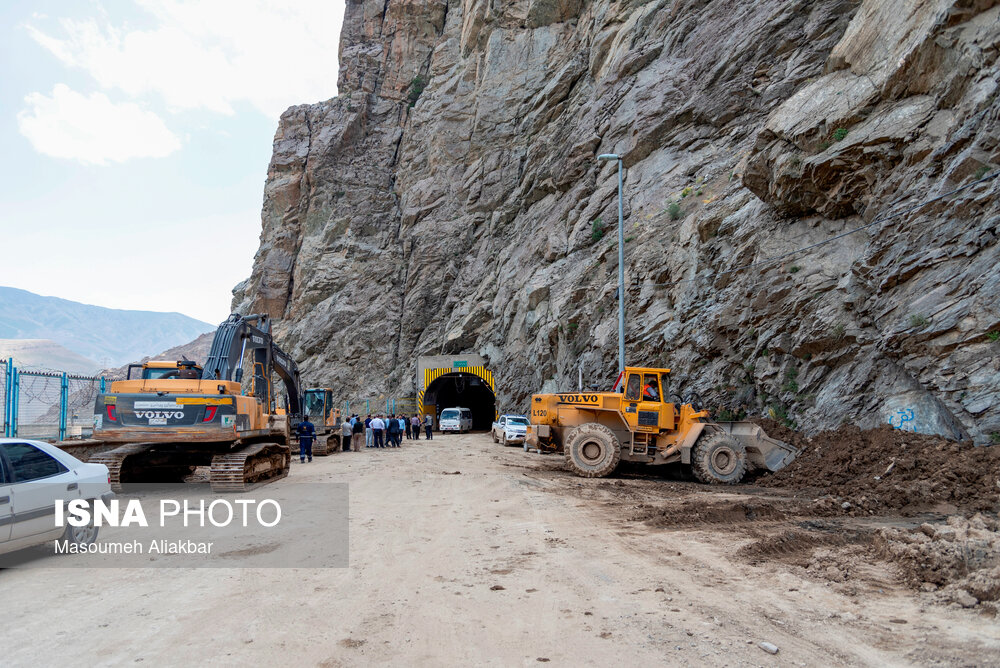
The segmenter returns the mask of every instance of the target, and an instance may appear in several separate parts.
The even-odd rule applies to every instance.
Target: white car
[[[470,409],[462,407],[446,408],[441,412],[439,420],[439,431],[444,432],[449,431],[463,433],[470,431],[473,425],[472,414]]]
[[[491,429],[494,442],[498,442],[505,446],[512,444],[522,444],[525,442],[528,420],[525,416],[515,415],[501,415],[498,420],[494,422]]]
[[[60,539],[73,543],[88,544],[96,541],[98,528],[93,526],[74,527],[68,524],[65,528],[55,526],[55,505],[58,500],[86,499],[91,501],[99,498],[106,503],[115,496],[110,487],[108,469],[105,465],[84,463],[50,444],[38,441],[12,438],[0,438],[0,554],[6,553]]]

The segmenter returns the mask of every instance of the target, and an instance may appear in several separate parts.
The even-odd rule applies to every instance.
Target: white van
[[[463,433],[470,431],[473,425],[471,409],[460,407],[444,409],[441,413],[439,420],[439,430],[443,432],[449,431]]]

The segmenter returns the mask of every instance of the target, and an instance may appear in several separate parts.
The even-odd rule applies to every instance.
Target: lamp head
[[[602,154],[598,156],[598,160],[602,161],[613,160],[621,160],[620,156],[615,154]]]

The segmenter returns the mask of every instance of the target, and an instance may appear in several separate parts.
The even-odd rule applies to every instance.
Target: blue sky
[[[106,307],[181,312],[214,324],[228,315],[232,286],[249,275],[259,238],[263,186],[278,117],[286,107],[336,96],[337,54],[344,0],[300,0],[283,3],[257,0],[17,0],[0,3],[0,249],[0,284]]]

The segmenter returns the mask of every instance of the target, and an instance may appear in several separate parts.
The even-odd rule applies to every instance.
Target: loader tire
[[[576,435],[578,431],[578,427],[571,428],[564,434],[564,438],[558,442],[556,449],[557,452],[565,454],[567,451],[567,445]]]
[[[567,465],[578,476],[591,478],[608,476],[617,468],[621,454],[621,444],[610,428],[597,423],[588,423],[576,428],[567,441],[564,448]]]
[[[696,479],[703,483],[714,484],[735,484],[741,481],[746,471],[747,463],[745,447],[740,441],[723,432],[703,433],[691,451],[691,468]]]

